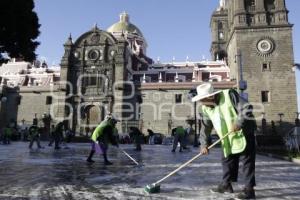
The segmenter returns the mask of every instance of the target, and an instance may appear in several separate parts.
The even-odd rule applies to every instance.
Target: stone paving
[[[104,166],[99,155],[95,156],[96,164],[87,164],[85,160],[89,152],[89,144],[69,144],[67,148],[56,151],[51,148],[28,150],[28,143],[17,142],[8,146],[0,145],[0,199],[36,200],[61,199],[69,200],[108,199],[168,199],[172,200],[195,199],[231,199],[235,196],[231,194],[222,195],[210,193],[209,189],[219,183],[222,171],[220,163],[220,156],[221,152],[219,148],[213,149],[209,156],[203,156],[181,171],[161,184],[161,192],[157,194],[146,194],[143,189],[146,185],[156,181],[198,153],[197,149],[181,153],[171,153],[171,146],[151,145],[144,145],[142,152],[133,151],[133,145],[121,145],[121,147],[143,165],[137,166],[121,152],[112,146],[109,150],[109,158],[115,164],[111,166]],[[300,199],[300,166],[296,164],[262,156],[257,156],[256,170],[257,180],[256,194],[258,199]],[[234,184],[235,191],[240,192],[243,186],[241,177],[238,184]]]

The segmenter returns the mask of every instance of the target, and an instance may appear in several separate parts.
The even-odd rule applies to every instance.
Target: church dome
[[[138,36],[143,37],[143,35],[141,31],[140,31],[138,27],[131,23],[130,23],[129,19],[129,15],[125,12],[124,12],[120,14],[120,21],[114,24],[106,30],[114,35],[114,33],[125,33],[127,32],[133,34],[137,34]]]

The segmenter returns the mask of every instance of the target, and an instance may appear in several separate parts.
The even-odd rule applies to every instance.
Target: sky
[[[204,55],[206,59],[210,59],[210,51],[211,37],[209,25],[212,12],[219,6],[219,0],[35,0],[35,10],[38,14],[41,34],[37,40],[41,43],[37,50],[38,57],[46,60],[48,64],[59,64],[64,51],[63,44],[71,33],[74,41],[81,35],[91,29],[96,23],[100,29],[105,30],[111,25],[119,21],[119,14],[125,10],[130,16],[130,21],[138,27],[142,32],[148,43],[147,55],[155,60],[159,57],[162,62],[171,61],[174,56],[176,61],[185,61],[187,55],[191,61],[201,60]],[[293,31],[294,53],[296,63],[300,63],[300,0],[286,0],[286,4],[289,11],[289,19],[290,23],[294,24]],[[297,85],[300,86],[300,72],[297,70]],[[298,87],[298,94],[300,94],[300,87]],[[298,102],[300,102],[300,95],[298,95]]]

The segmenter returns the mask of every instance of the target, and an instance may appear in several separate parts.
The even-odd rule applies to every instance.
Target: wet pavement
[[[144,189],[145,185],[155,182],[174,169],[198,153],[196,149],[181,153],[171,153],[171,146],[144,145],[142,152],[133,151],[133,145],[123,145],[119,147],[126,151],[143,166],[138,167],[121,152],[113,147],[109,149],[109,159],[115,164],[111,166],[104,166],[101,155],[95,155],[95,164],[87,164],[85,160],[89,152],[89,144],[68,144],[69,149],[63,149],[56,151],[51,148],[28,150],[28,143],[18,142],[8,146],[0,145],[0,200],[13,199],[30,199],[37,200],[60,199],[71,200],[76,199],[80,200],[95,199],[166,199],[174,200],[187,199],[231,199],[235,196],[231,194],[222,195],[210,193],[209,189],[220,182],[222,171],[220,161],[221,150],[217,148],[212,150],[209,156],[203,156],[161,184],[161,192],[157,194],[145,194]],[[256,172],[257,184],[256,191],[257,199],[300,199],[300,165],[262,156],[257,156]],[[242,190],[242,176],[238,183],[233,185],[236,193]]]

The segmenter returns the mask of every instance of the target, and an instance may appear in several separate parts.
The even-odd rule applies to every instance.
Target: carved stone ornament
[[[73,53],[74,57],[78,59],[80,56],[80,52],[78,51],[76,51]]]
[[[93,34],[91,37],[91,43],[94,44],[98,43],[100,39],[100,35],[98,34]]]
[[[273,39],[269,37],[266,37],[262,38],[257,42],[256,47],[259,54],[259,55],[263,56],[267,56],[271,54],[274,50],[275,48],[275,44]]]
[[[100,54],[101,53],[97,50],[93,49],[94,50],[90,50],[88,53],[88,58],[91,60],[97,60],[99,58]]]

